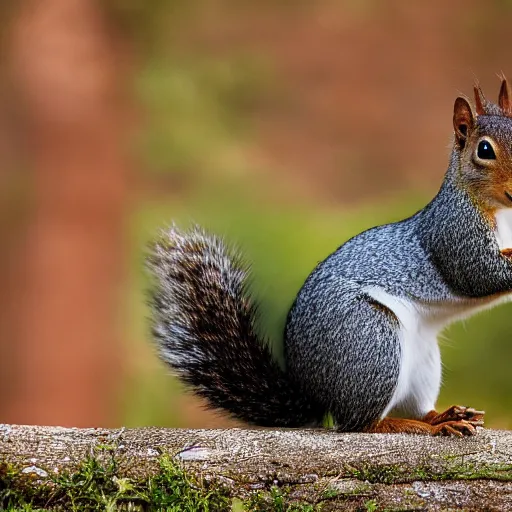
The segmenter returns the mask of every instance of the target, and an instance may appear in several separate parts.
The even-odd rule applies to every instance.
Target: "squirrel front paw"
[[[433,435],[450,436],[457,436],[459,437],[475,435],[477,433],[476,428],[473,424],[467,421],[463,420],[457,421],[447,421],[434,426]]]
[[[485,413],[484,411],[480,411],[473,408],[455,405],[440,414],[435,411],[432,411],[426,415],[426,417],[422,420],[434,426],[452,422],[460,422],[462,421],[472,426],[472,427],[483,426],[484,422],[483,418]]]

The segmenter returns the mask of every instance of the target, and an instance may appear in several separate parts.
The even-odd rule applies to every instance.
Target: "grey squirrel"
[[[284,334],[285,369],[274,360],[266,341],[258,338],[255,325],[257,308],[247,291],[248,269],[239,255],[220,240],[197,227],[185,232],[172,227],[155,241],[148,259],[156,283],[151,295],[153,335],[161,358],[199,395],[211,405],[225,410],[235,417],[255,425],[282,427],[320,426],[327,412],[331,414],[339,431],[402,432],[436,435],[472,435],[483,422],[484,412],[456,405],[439,414],[435,409],[441,378],[441,363],[437,335],[449,323],[512,297],[512,95],[507,81],[503,77],[497,105],[487,101],[478,85],[474,86],[475,110],[464,96],[456,98],[453,115],[454,141],[448,168],[438,195],[424,208],[406,220],[369,229],[346,242],[312,271],[297,295],[289,313]]]

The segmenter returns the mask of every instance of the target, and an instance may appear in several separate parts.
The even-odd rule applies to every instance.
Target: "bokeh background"
[[[360,230],[412,214],[436,193],[446,168],[452,134],[452,106],[457,93],[470,93],[476,77],[490,98],[497,98],[499,71],[511,75],[512,2],[465,0],[421,2],[362,0],[273,1],[219,0],[1,0],[0,15],[0,422],[86,426],[227,426],[234,422],[204,410],[200,401],[186,394],[155,357],[150,342],[145,301],[144,247],[157,228],[176,221],[183,226],[197,221],[241,246],[254,268],[254,291],[262,305],[262,327],[279,346],[286,312],[305,277],[318,261]],[[512,427],[512,305],[505,305],[449,329],[443,336],[444,381],[439,407],[460,403],[486,409],[490,427]]]

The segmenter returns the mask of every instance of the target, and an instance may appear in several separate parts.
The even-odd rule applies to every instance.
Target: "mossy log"
[[[93,457],[102,464],[115,458],[115,478],[135,482],[146,481],[161,471],[160,461],[164,455],[176,462],[195,481],[213,488],[221,488],[227,496],[236,498],[241,507],[250,500],[257,494],[272,508],[271,497],[277,487],[288,502],[303,507],[289,510],[438,510],[453,509],[476,510],[512,510],[512,432],[480,429],[476,436],[463,438],[429,437],[399,434],[343,434],[325,430],[272,430],[262,429],[196,430],[149,428],[111,430],[5,425],[0,425],[0,467],[4,468],[0,484],[27,490],[32,497],[37,489],[55,483],[54,475],[71,474],[79,469],[86,459]],[[10,482],[6,484],[5,475],[8,471]]]

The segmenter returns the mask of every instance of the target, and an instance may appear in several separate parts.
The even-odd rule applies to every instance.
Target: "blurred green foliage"
[[[198,178],[207,179],[220,173],[237,173],[244,164],[241,159],[244,138],[248,136],[249,129],[247,115],[269,88],[272,80],[270,67],[250,54],[227,58],[199,58],[189,59],[177,57],[151,59],[145,68],[141,71],[137,81],[137,92],[144,105],[147,118],[147,132],[140,142],[146,157],[147,168],[152,171],[177,174],[192,181]]]
[[[186,21],[187,17],[193,13],[195,8],[200,4],[201,0],[99,0],[99,4],[103,7],[108,19],[112,21],[113,26],[117,27],[125,38],[130,41],[133,47],[145,56],[161,53],[163,46],[163,39],[174,29]]]

